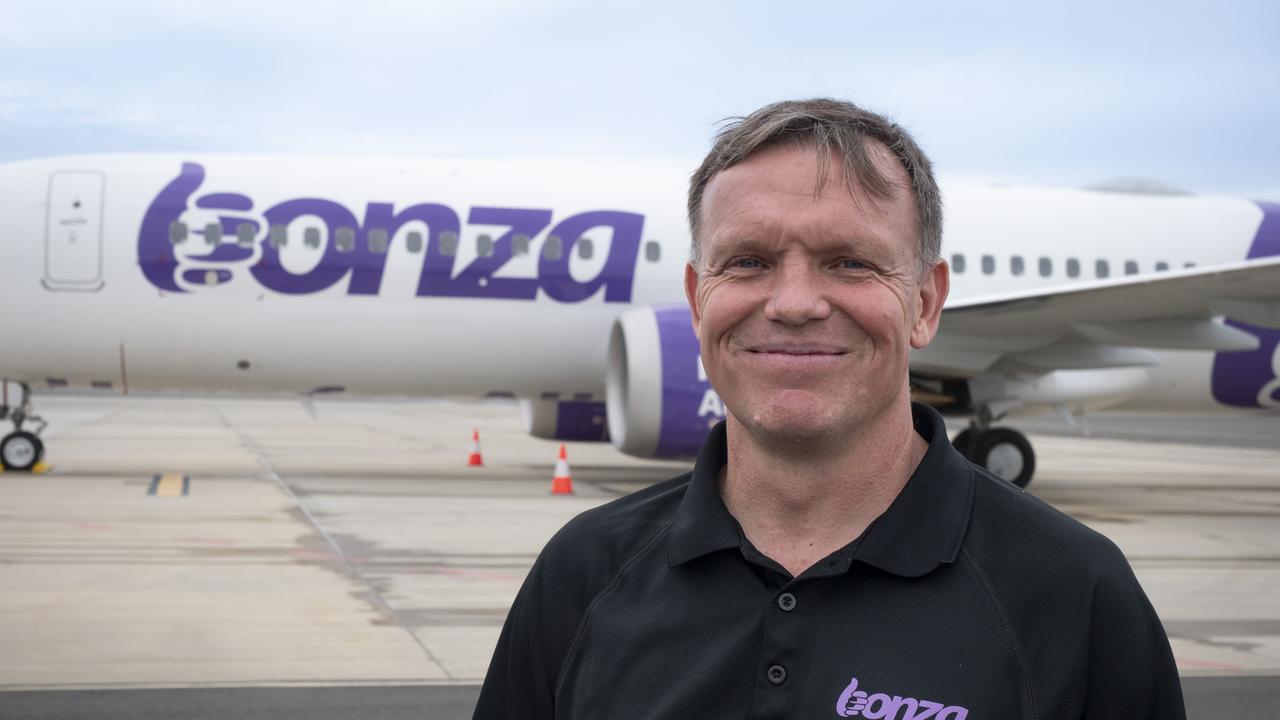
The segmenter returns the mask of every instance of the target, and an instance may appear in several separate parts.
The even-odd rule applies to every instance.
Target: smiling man
[[[921,226],[906,170],[883,144],[865,141],[848,148],[862,156],[863,174],[878,173],[878,182],[864,184],[845,170],[843,160],[831,149],[790,142],[773,142],[711,176],[690,214],[697,229],[695,259],[686,269],[686,287],[707,375],[728,409],[728,462],[719,481],[724,502],[756,548],[795,575],[856,537],[893,501],[926,451],[926,441],[912,430],[907,364],[910,349],[924,347],[934,335],[948,287],[947,265],[937,260],[937,242],[921,248]],[[924,174],[929,168],[917,150],[911,160]],[[936,203],[937,189],[927,176],[927,195]],[[713,171],[705,165],[694,182]]]
[[[691,473],[582,514],[545,547],[513,605],[480,696],[475,718],[868,718],[962,720],[969,718],[1184,718],[1178,679],[1165,633],[1120,551],[1106,539],[973,465],[950,447],[940,415],[909,400],[908,354],[933,339],[948,290],[948,266],[940,260],[941,202],[927,159],[905,131],[883,118],[842,101],[812,100],[772,104],[726,128],[692,179],[688,204],[693,243],[685,284],[707,376],[727,406],[727,420],[712,431]]]

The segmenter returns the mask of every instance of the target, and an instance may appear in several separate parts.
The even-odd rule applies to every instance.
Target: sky
[[[233,0],[172,2],[0,0],[0,161],[89,152],[205,151],[283,154],[426,156],[557,156],[661,159],[696,167],[721,120],[783,98],[841,97],[886,114],[914,132],[944,179],[1059,186],[1089,185],[1121,177],[1144,177],[1191,191],[1280,199],[1280,2],[1074,2],[1068,3],[910,2],[665,2],[471,0],[467,2]]]

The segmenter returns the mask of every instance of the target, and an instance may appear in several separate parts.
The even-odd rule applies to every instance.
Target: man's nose
[[[771,295],[765,306],[765,318],[791,325],[801,325],[813,320],[827,319],[831,312],[831,306],[825,295],[822,278],[819,272],[809,268],[783,266],[775,275],[775,282],[771,288]]]

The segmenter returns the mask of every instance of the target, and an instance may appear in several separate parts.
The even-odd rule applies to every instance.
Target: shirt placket
[[[801,694],[815,661],[805,639],[815,630],[814,625],[822,622],[822,617],[812,604],[806,606],[806,589],[810,598],[818,596],[813,591],[814,585],[849,572],[857,542],[820,561],[796,578],[791,578],[777,563],[761,554],[746,542],[741,550],[747,561],[763,569],[773,582],[768,583],[769,591],[762,600],[766,603],[761,616],[761,649],[754,668],[754,690],[750,718],[782,718],[797,717],[798,709],[807,706]]]
[[[753,672],[755,677],[751,718],[781,718],[793,716],[800,700],[796,694],[808,671],[809,662],[802,646],[803,633],[803,581],[791,580],[774,589],[761,600],[767,604],[762,610],[762,634],[761,649]]]

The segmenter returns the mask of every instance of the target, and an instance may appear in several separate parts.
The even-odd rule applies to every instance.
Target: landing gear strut
[[[1025,488],[1031,481],[1035,468],[1035,455],[1031,444],[1023,434],[1011,428],[990,426],[992,419],[989,412],[979,412],[969,428],[959,433],[952,441],[953,446],[970,460],[981,467],[1021,488]]]
[[[42,460],[44,452],[43,444],[38,435],[43,431],[47,424],[43,419],[33,413],[30,398],[30,388],[26,383],[20,383],[21,397],[17,405],[0,404],[0,421],[8,419],[14,423],[15,430],[0,439],[0,465],[4,470],[25,472],[30,471]],[[28,422],[36,424],[35,432],[23,431],[23,425]],[[8,381],[0,379],[7,392]]]

